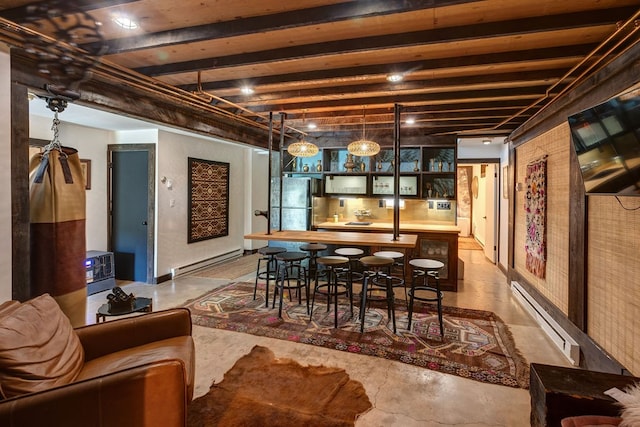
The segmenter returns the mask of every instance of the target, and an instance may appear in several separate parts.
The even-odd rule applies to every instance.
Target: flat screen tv
[[[574,147],[576,151],[587,194],[640,195],[640,84],[631,90],[593,107],[571,116],[568,119]]]

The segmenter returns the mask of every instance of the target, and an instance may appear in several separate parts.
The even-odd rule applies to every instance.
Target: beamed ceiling
[[[78,7],[100,22],[107,49],[101,59],[104,69],[128,69],[147,77],[152,83],[182,91],[224,113],[231,122],[237,119],[264,128],[270,113],[286,113],[287,134],[293,136],[302,131],[322,145],[354,139],[365,129],[367,137],[391,141],[394,124],[394,105],[401,104],[401,130],[410,135],[506,136],[560,95],[639,41],[636,21],[640,0],[442,0],[420,1],[373,0],[363,1],[315,0],[280,1],[270,0],[231,0],[225,1],[177,0],[86,0],[77,2]],[[29,1],[4,0],[0,7],[6,35],[9,21],[55,38],[51,25],[30,21]],[[113,23],[115,15],[125,15],[140,23],[136,30],[124,30]],[[393,84],[386,77],[396,72],[405,78]],[[95,44],[79,42],[81,48],[91,52]],[[255,91],[248,96],[240,91],[246,85]],[[309,131],[311,122],[318,128]]]

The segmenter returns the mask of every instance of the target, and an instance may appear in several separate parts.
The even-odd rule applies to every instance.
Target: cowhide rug
[[[194,400],[190,405],[188,411],[188,427],[211,426],[331,426],[353,426],[357,416],[370,409],[372,405],[361,383],[351,380],[343,369],[320,366],[302,366],[292,359],[276,359],[271,351],[265,347],[255,346],[250,353],[240,358],[219,384],[212,385],[208,393]]]

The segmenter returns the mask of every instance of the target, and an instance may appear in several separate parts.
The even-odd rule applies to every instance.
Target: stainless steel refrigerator
[[[304,177],[283,177],[282,188],[282,224],[280,216],[280,182],[279,178],[272,178],[271,186],[272,190],[271,195],[271,227],[272,231],[277,231],[281,228],[283,230],[310,230],[312,222],[312,196],[317,193],[320,184],[320,180],[316,178]],[[286,242],[273,242],[272,240],[271,245],[285,247],[289,250],[293,250],[297,251],[299,244],[295,243],[287,245]]]

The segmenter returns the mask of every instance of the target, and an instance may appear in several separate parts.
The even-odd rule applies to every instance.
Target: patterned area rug
[[[209,327],[263,336],[389,359],[483,382],[528,389],[529,377],[528,363],[516,348],[507,326],[492,312],[451,307],[444,307],[445,338],[440,338],[437,312],[434,305],[416,303],[411,332],[407,331],[408,318],[404,300],[396,303],[397,335],[392,332],[388,320],[386,307],[371,307],[366,313],[365,334],[360,334],[360,322],[352,319],[347,299],[344,306],[339,305],[339,328],[335,330],[333,310],[327,311],[325,300],[317,299],[312,322],[306,312],[306,304],[298,305],[295,296],[293,303],[285,301],[282,318],[278,318],[278,310],[264,307],[264,289],[259,289],[257,298],[253,301],[253,283],[239,282],[219,288],[185,304],[191,311],[194,324]],[[357,318],[358,309],[354,305],[354,312]]]

